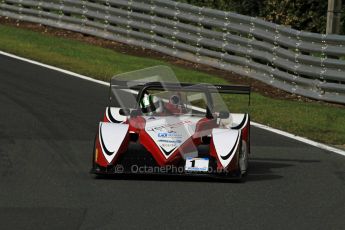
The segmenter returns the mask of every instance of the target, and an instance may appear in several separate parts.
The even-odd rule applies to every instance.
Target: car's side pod
[[[220,128],[216,128],[212,130],[212,136],[210,146],[210,155],[216,157],[218,164],[218,168],[225,169],[229,169],[227,168],[231,165],[230,164],[233,159],[237,161],[236,153],[238,153],[240,147],[241,139],[241,130],[237,130]],[[235,164],[235,167],[237,167],[237,164]]]
[[[242,140],[247,144],[247,148],[249,155],[250,153],[250,118],[249,114],[245,113],[246,114],[237,114],[233,115],[234,126],[230,128],[233,129],[237,129],[242,131]]]
[[[127,150],[130,138],[129,137],[129,125],[127,124],[114,123],[104,122],[100,122],[99,125],[98,134],[95,141],[94,163],[102,167],[107,167],[113,164],[120,155]]]
[[[216,128],[212,130],[212,136],[210,146],[210,154],[217,159],[218,164],[218,168],[234,170],[238,167],[238,156],[242,144],[247,142],[248,148],[250,145],[250,141],[249,137],[250,131],[250,119],[248,114],[232,114],[232,126],[229,128]],[[250,150],[250,148],[246,149]]]
[[[250,120],[249,114],[246,113],[242,114],[237,114],[235,113],[231,115],[232,119],[232,124],[231,129],[242,129],[246,127]]]

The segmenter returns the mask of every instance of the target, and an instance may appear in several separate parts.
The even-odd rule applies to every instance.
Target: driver
[[[143,97],[141,101],[140,102],[140,106],[144,114],[152,115],[155,113],[161,113],[164,111],[164,107],[162,99],[156,96],[154,96],[150,94],[147,92],[145,92]]]

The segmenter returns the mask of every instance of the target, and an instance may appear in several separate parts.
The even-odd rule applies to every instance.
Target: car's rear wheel
[[[247,176],[248,168],[248,162],[249,158],[248,151],[248,146],[246,141],[242,140],[241,147],[240,146],[239,161],[239,167],[242,180]]]
[[[242,174],[246,172],[247,172],[248,166],[248,147],[246,141],[242,140],[240,152],[239,157],[239,166]]]

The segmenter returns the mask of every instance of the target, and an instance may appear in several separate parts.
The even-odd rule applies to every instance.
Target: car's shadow
[[[283,177],[284,176],[278,174],[273,170],[283,168],[292,167],[293,165],[294,164],[279,162],[275,162],[263,160],[259,159],[261,160],[251,160],[249,164],[249,169],[247,179],[248,182],[253,181],[258,181],[273,180],[282,179]]]
[[[225,183],[238,183],[239,181],[235,179],[230,179],[226,180],[217,178],[206,177],[186,176],[164,175],[159,175],[129,174],[126,175],[120,174],[116,175],[99,175],[95,176],[96,179],[107,180],[126,180],[139,181],[137,180],[144,181],[152,181],[169,182],[173,181],[174,182],[206,182]]]
[[[280,174],[276,173],[276,171],[280,171],[284,168],[292,167],[298,164],[303,163],[301,164],[308,163],[317,163],[321,161],[317,160],[308,160],[296,159],[274,158],[251,158],[250,163],[250,169],[247,181],[255,181],[272,180],[281,179],[284,177]]]
[[[276,173],[276,171],[280,171],[284,168],[292,167],[299,163],[317,163],[321,161],[315,160],[300,160],[296,159],[266,158],[251,158],[249,166],[250,168],[247,176],[245,180],[247,182],[274,180],[282,179],[284,177],[280,174]],[[243,181],[233,178],[228,179],[211,177],[184,176],[166,175],[155,175],[133,174],[118,174],[114,175],[101,175],[95,176],[96,179],[105,180],[134,180],[155,181],[159,181],[163,182],[167,181],[184,182],[186,181],[191,182],[204,182],[227,183],[238,183]]]

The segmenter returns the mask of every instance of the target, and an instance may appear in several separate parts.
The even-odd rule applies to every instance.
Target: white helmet
[[[164,107],[163,102],[161,98],[156,96],[153,96],[152,99],[153,106],[155,107],[155,112],[158,113],[162,113],[164,111]]]
[[[154,113],[152,112],[160,113],[164,111],[163,103],[161,98],[147,94],[145,94],[142,99],[140,103],[141,108],[144,113]]]

